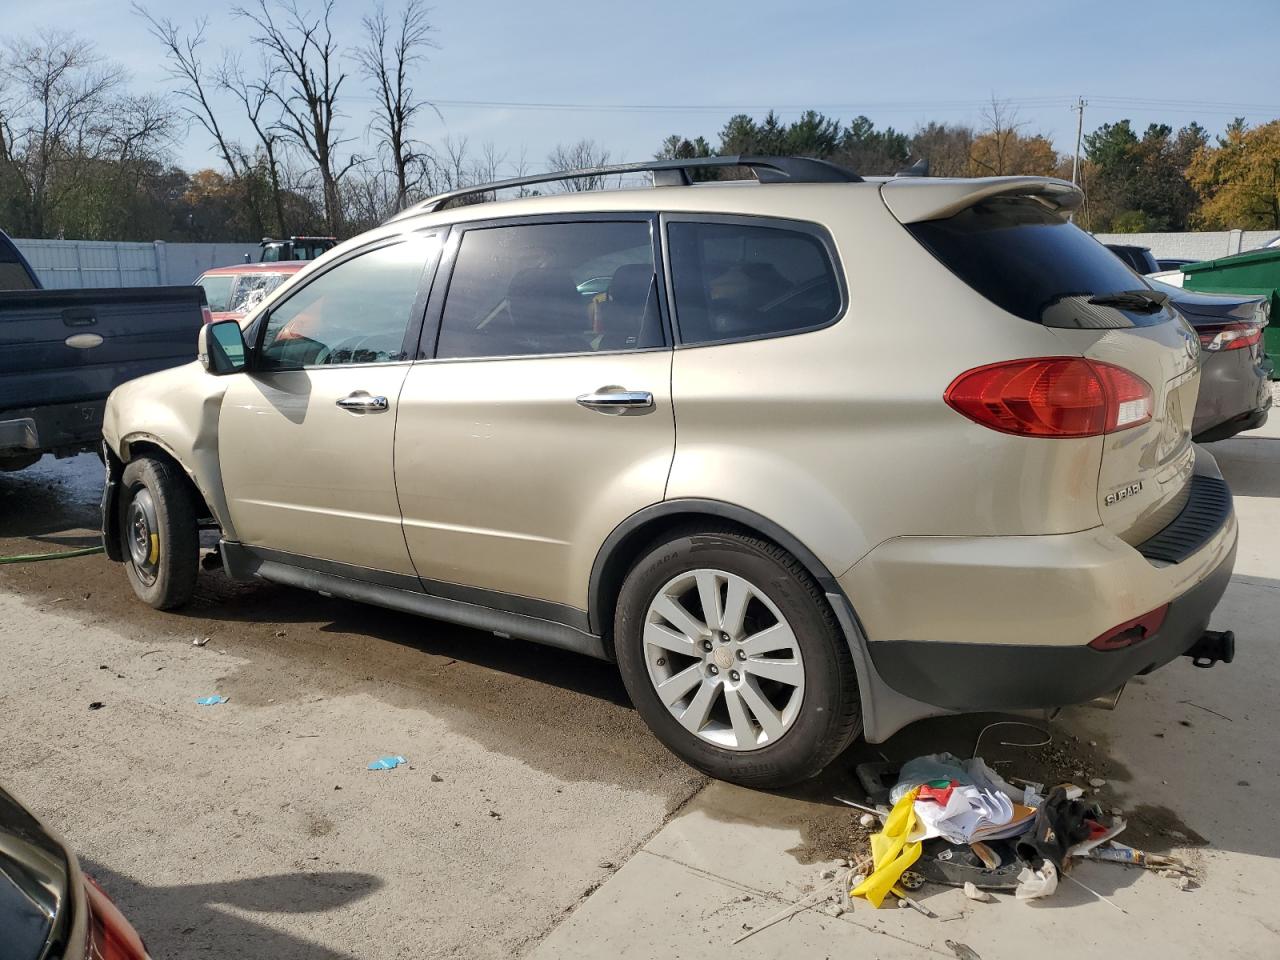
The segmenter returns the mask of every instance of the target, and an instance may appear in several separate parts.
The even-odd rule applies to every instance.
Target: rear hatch
[[[1079,203],[1079,193],[1068,183],[1038,178],[992,178],[967,181],[888,180],[881,191],[889,208],[925,248],[969,286],[1008,313],[1051,330],[1062,344],[1062,353],[1118,366],[1141,378],[1150,388],[1150,419],[1105,434],[1097,492],[1099,514],[1105,526],[1131,545],[1144,541],[1170,523],[1186,503],[1194,461],[1191,428],[1199,385],[1198,338],[1188,325],[1149,284],[1092,237],[1067,221],[1066,213]],[[1025,442],[1055,442],[1031,437]]]

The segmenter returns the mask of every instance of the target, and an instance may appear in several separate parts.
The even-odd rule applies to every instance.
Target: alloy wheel
[[[794,631],[778,608],[762,590],[741,576],[717,569],[695,569],[673,578],[658,591],[647,611],[642,638],[648,674],[660,701],[685,729],[715,746],[736,751],[753,750],[777,742],[796,721],[804,694],[804,662]]]

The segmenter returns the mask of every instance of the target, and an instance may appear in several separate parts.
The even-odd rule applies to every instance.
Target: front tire
[[[186,481],[171,463],[153,458],[141,458],[128,464],[122,473],[119,528],[127,577],[137,596],[152,607],[163,610],[180,607],[189,601],[194,592],[199,561],[199,543],[196,513]]]
[[[775,544],[731,528],[686,530],[654,546],[636,563],[622,584],[615,620],[615,649],[623,680],[638,711],[661,741],[689,764],[719,779],[761,789],[786,786],[816,775],[852,742],[859,729],[860,705],[854,666],[842,633],[821,590],[797,559]]]

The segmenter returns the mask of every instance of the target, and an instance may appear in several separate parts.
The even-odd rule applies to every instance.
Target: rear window
[[[0,236],[0,290],[29,290],[36,289],[36,285],[13,247]]]
[[[1090,297],[1149,287],[1146,283],[1097,240],[1034,200],[1019,198],[987,200],[946,219],[907,224],[908,229],[933,255],[973,289],[1008,312],[1027,320],[1053,326],[1077,326],[1068,315]],[[1070,298],[1073,302],[1049,316],[1045,312]]]
[[[673,221],[666,227],[677,318],[682,344],[691,345],[792,334],[826,325],[839,317],[842,305],[841,291],[828,250],[817,234],[804,230],[741,223]]]

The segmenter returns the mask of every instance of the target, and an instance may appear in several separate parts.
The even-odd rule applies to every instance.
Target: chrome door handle
[[[604,387],[594,392],[577,397],[576,402],[581,406],[604,413],[621,413],[629,410],[653,408],[654,404],[653,394],[647,391],[629,391],[618,388]]]
[[[362,393],[353,393],[336,401],[336,405],[346,410],[356,412],[376,412],[388,410],[389,406],[387,398],[382,396],[372,396]]]

